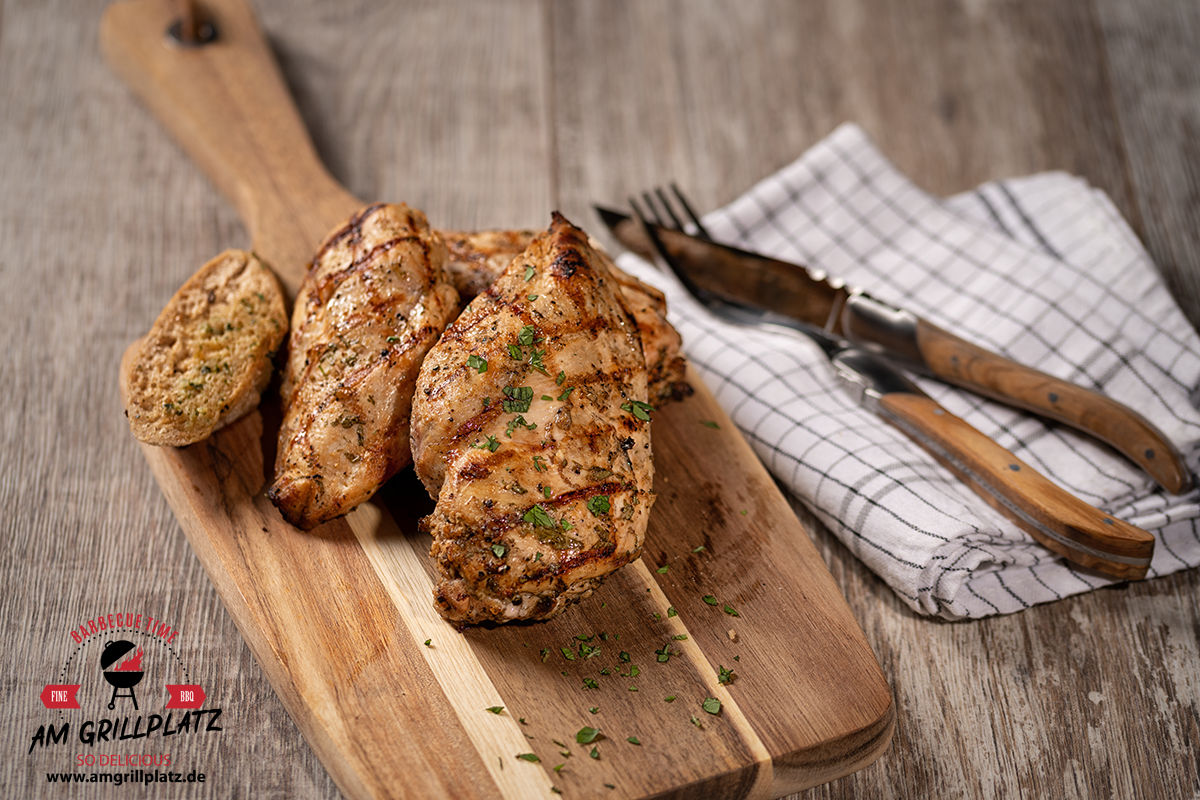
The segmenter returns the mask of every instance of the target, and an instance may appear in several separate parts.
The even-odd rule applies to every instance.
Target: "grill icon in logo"
[[[100,664],[107,682],[115,688],[108,706],[110,710],[114,709],[118,697],[127,697],[133,701],[134,709],[139,710],[133,688],[143,679],[144,673],[141,668],[143,650],[138,648],[136,654],[126,657],[118,663],[118,660],[130,653],[135,647],[133,643],[125,640],[115,640],[107,643],[101,655]],[[120,690],[127,690],[128,694],[122,694]]]

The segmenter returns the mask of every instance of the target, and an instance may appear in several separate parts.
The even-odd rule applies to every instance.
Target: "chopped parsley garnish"
[[[508,353],[513,360],[519,360],[523,358],[523,352],[519,346],[514,344],[508,344],[506,347]]]
[[[654,411],[654,407],[649,404],[639,401],[633,400],[621,405],[620,408],[631,413],[637,418],[644,421],[650,421],[649,412]]]
[[[400,337],[393,335],[387,337],[386,341],[389,343],[396,343],[400,341]]]
[[[423,644],[427,647],[431,647],[431,644],[432,640],[430,639],[426,639]]]
[[[492,545],[491,549],[495,556],[499,558],[503,558],[507,552],[506,547],[502,544],[497,543]]]
[[[541,527],[552,528],[556,528],[556,524],[544,507],[537,503],[527,511],[521,518],[525,521]]]
[[[533,560],[538,561],[542,560],[543,556],[542,552],[539,551],[535,553],[535,558]]]
[[[664,663],[668,661],[672,654],[672,653],[669,649],[670,645],[668,643],[658,650],[655,651],[657,658],[657,662]]]
[[[544,663],[549,656],[551,651],[547,648],[545,648],[540,650],[541,661]]]
[[[714,715],[719,714],[721,707],[721,703],[718,699],[709,697],[704,700],[701,707],[708,713]]]
[[[718,601],[715,597],[710,595],[703,596],[703,601],[707,604],[714,606],[718,605]]]
[[[641,743],[637,737],[631,736],[627,738],[627,742],[636,745],[640,745]]]
[[[736,617],[740,616],[740,614],[728,604],[723,606],[723,611],[728,615]]]
[[[600,758],[597,747],[593,747],[589,754],[591,758],[596,759]]]
[[[511,438],[514,431],[517,427],[523,427],[529,430],[533,430],[537,427],[536,423],[530,423],[525,420],[523,416],[519,415],[507,423],[506,428],[506,435]]]
[[[529,363],[532,368],[544,374],[549,375],[542,360],[546,351],[534,349],[531,353]]]
[[[599,645],[589,645],[585,643],[580,643],[579,648],[579,654],[586,659],[591,658],[600,654],[601,649]]]
[[[560,401],[564,401],[567,400],[573,391],[575,387],[568,387],[556,398]]]
[[[515,756],[516,758],[530,762],[536,763],[540,763],[540,759],[536,754],[532,753],[522,753]]]
[[[688,636],[685,634],[678,634],[673,636],[673,640],[688,640]]]
[[[524,280],[527,282],[531,280],[535,276],[536,272],[532,266],[526,265],[524,272]]]
[[[527,299],[531,302],[535,301],[538,299],[539,295],[535,294],[530,294]]]
[[[541,340],[537,335],[535,326],[530,325],[523,326],[518,335],[518,342],[521,346],[528,347]]]
[[[469,446],[475,449],[485,449],[491,452],[495,452],[500,447],[500,443],[494,436],[488,435],[484,443],[474,443]]]
[[[698,728],[702,728],[703,726],[700,720],[693,714],[690,719],[690,722]]]
[[[573,651],[568,648],[559,648],[565,658],[569,660],[575,660],[575,655]]]
[[[590,709],[589,707],[589,712],[594,715],[598,713],[599,709],[598,707],[591,707]]]
[[[703,552],[707,549],[704,545],[700,545],[692,550],[691,552],[695,554],[695,553],[699,553]]]
[[[548,467],[543,463],[544,457],[535,454],[532,458],[536,472],[542,472],[547,471]],[[549,488],[547,486],[545,492],[548,492]]]
[[[565,375],[565,371],[560,371],[556,377],[556,384],[561,386],[564,382],[566,377]]]
[[[669,565],[664,565],[656,570],[657,574],[666,574],[669,569]]]
[[[501,714],[504,710],[504,706],[494,706],[486,709],[488,711],[492,713],[497,715]]]
[[[708,420],[702,420],[701,424],[709,428],[715,429],[719,429],[720,427],[718,423],[714,421]]]
[[[611,510],[611,505],[609,497],[605,495],[595,495],[588,500],[586,504],[587,509],[595,516],[607,513]]]
[[[585,726],[578,731],[576,735],[576,741],[580,744],[589,744],[594,742],[600,737],[601,733],[599,729]]]
[[[621,651],[619,654],[619,660],[623,662],[631,662],[631,657],[629,653],[625,651]]]
[[[598,689],[599,687],[598,683],[594,679],[590,678],[584,678],[583,683],[585,688],[594,689]]]
[[[467,366],[472,369],[475,369],[479,373],[487,372],[488,368],[488,364],[487,360],[477,355],[473,354],[467,358]]]
[[[509,386],[504,386],[503,391],[506,398],[502,403],[502,410],[509,413],[523,413],[528,411],[533,397],[533,392],[532,387],[526,386],[517,387]]]
[[[718,682],[721,684],[727,684],[731,683],[734,677],[733,670],[724,668],[723,665],[719,665],[718,676]]]
[[[676,697],[675,695],[671,695],[664,698],[664,702],[670,703],[675,701]]]
[[[668,618],[677,616],[677,610],[672,606],[667,609],[667,616]]]

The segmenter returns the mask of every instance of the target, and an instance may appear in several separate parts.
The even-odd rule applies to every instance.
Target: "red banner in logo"
[[[48,684],[39,696],[44,705],[47,709],[80,708],[76,694],[81,685],[68,685]]]
[[[177,709],[200,708],[206,697],[205,693],[200,685],[165,685],[170,695],[170,699],[165,709]]]

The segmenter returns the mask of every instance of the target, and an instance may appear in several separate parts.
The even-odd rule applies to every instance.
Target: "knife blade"
[[[736,298],[820,328],[881,356],[885,356],[904,369],[933,377],[1009,405],[1064,423],[1107,443],[1145,471],[1167,491],[1178,495],[1192,488],[1192,476],[1177,448],[1157,427],[1138,412],[1113,399],[1023,365],[967,341],[903,309],[897,308],[822,272],[650,223],[649,228],[678,267],[703,289]],[[618,211],[595,206],[600,218],[625,247],[653,262],[656,251],[640,221]]]
[[[718,316],[730,322],[759,329],[770,328],[802,335],[816,343],[828,359],[838,380],[856,401],[910,437],[986,502],[1050,550],[1078,564],[1121,579],[1144,579],[1151,563],[1155,544],[1154,535],[1093,507],[1061,488],[966,422],[944,409],[884,358],[808,323],[699,287],[666,250],[652,225],[644,233],[658,255],[653,260],[676,274],[692,296]]]

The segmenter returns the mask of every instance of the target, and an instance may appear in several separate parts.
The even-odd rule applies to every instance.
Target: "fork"
[[[653,216],[653,224],[636,200],[630,197],[631,205],[657,255],[656,261],[679,279],[685,291],[716,316],[744,327],[802,334],[816,343],[829,360],[839,380],[853,398],[910,437],[987,502],[1047,548],[1076,563],[1125,580],[1144,578],[1150,566],[1155,542],[1152,534],[1088,505],[1058,486],[963,420],[941,407],[887,360],[815,326],[697,286],[688,274],[687,267],[663,245],[655,227],[683,231],[686,225],[661,187],[652,194],[644,193],[641,200]],[[684,215],[705,238],[712,239],[676,185],[670,184]]]

